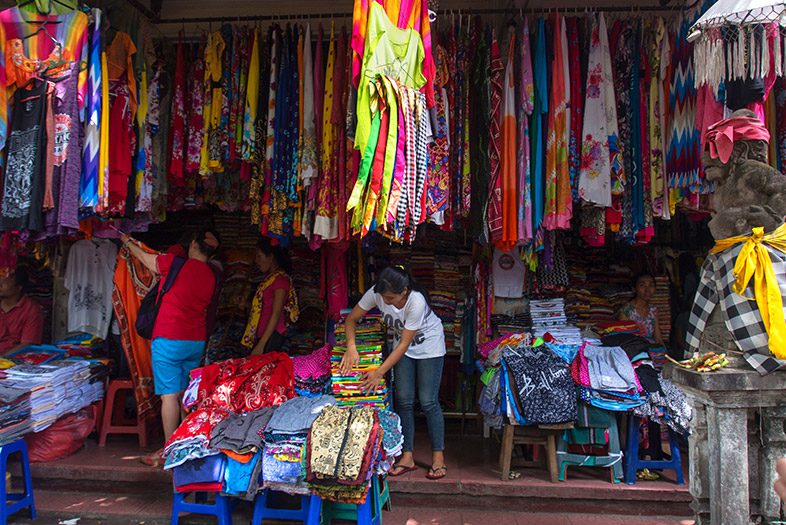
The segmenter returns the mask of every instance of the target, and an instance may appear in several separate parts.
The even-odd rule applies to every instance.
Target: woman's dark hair
[[[12,274],[14,282],[21,290],[24,295],[27,292],[30,284],[29,275],[27,269],[23,266],[17,266]]]
[[[219,249],[221,242],[220,237],[217,231],[211,228],[201,228],[191,234],[190,241],[196,241],[201,253],[207,257],[212,257]],[[212,234],[218,243],[217,247],[206,243],[206,238],[208,234]]]
[[[380,273],[374,288],[374,292],[380,294],[389,293],[400,294],[406,289],[419,292],[424,296],[427,303],[430,307],[430,297],[427,290],[413,278],[409,272],[403,268],[398,266],[390,266],[383,269]]]
[[[641,279],[647,278],[652,279],[653,283],[655,283],[655,276],[651,273],[646,271],[636,274],[632,282],[634,290],[637,287]]]
[[[291,259],[287,250],[283,247],[279,245],[273,245],[268,238],[261,238],[257,244],[257,250],[268,256],[273,256],[279,268],[289,275],[291,275],[292,269]]]

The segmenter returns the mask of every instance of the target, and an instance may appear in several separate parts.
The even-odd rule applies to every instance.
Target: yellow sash
[[[783,311],[783,301],[779,285],[766,244],[786,254],[786,223],[772,233],[765,235],[762,227],[753,228],[752,235],[742,235],[717,241],[711,252],[715,254],[722,252],[740,243],[744,244],[737,258],[733,269],[735,280],[733,291],[743,297],[752,277],[755,297],[746,299],[756,300],[769,338],[769,349],[774,356],[781,359],[786,359],[786,322]]]

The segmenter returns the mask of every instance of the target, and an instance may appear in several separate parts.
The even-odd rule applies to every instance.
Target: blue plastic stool
[[[186,493],[182,493],[175,491],[173,500],[171,520],[171,525],[179,525],[179,513],[190,513],[202,515],[209,515],[217,517],[218,521],[218,525],[232,525],[232,510],[234,505],[230,497],[215,493],[215,501],[211,503],[207,503],[207,493],[202,492]],[[194,494],[195,502],[192,503],[185,500],[190,494]]]
[[[3,503],[0,507],[0,525],[5,525],[9,516],[16,513],[22,509],[29,508],[31,519],[36,518],[32,480],[29,463],[28,450],[25,442],[22,438],[17,441],[3,445],[0,449],[0,468],[3,474],[2,483],[2,490],[0,494]],[[8,470],[8,458],[12,455],[18,453],[21,458],[22,470],[24,485],[24,492],[18,493],[14,493],[8,492],[5,477]]]
[[[670,469],[675,471],[677,485],[684,485],[684,476],[680,450],[674,432],[669,428],[670,459],[664,460],[643,460],[639,458],[639,430],[641,423],[641,418],[635,416],[631,416],[628,423],[628,437],[625,455],[625,482],[630,485],[636,484],[636,471],[643,469]]]
[[[275,508],[268,506],[270,489],[265,489],[258,493],[254,501],[254,507],[251,525],[261,525],[263,520],[272,519],[295,521],[303,522],[306,525],[319,525],[322,500],[318,496],[312,495],[301,496],[300,505],[300,509],[287,509]]]
[[[356,521],[357,525],[382,525],[381,510],[381,493],[377,476],[373,476],[369,493],[364,504],[347,504],[328,501],[323,501],[321,520],[321,525],[329,525],[333,519],[338,519],[352,521]]]

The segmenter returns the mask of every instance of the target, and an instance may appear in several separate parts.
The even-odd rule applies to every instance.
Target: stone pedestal
[[[786,372],[777,372],[763,377],[751,369],[727,368],[711,373],[700,373],[667,364],[663,374],[676,383],[686,394],[694,410],[693,433],[689,439],[689,483],[698,525],[745,525],[777,521],[780,515],[780,502],[772,488],[775,477],[775,461],[786,454]]]

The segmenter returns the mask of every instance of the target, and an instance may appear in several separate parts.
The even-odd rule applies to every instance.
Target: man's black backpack
[[[152,339],[153,331],[156,320],[163,296],[170,290],[179,272],[186,260],[180,257],[175,257],[164,281],[162,285],[160,280],[152,287],[141,301],[135,325],[136,331],[139,336],[148,340]]]

